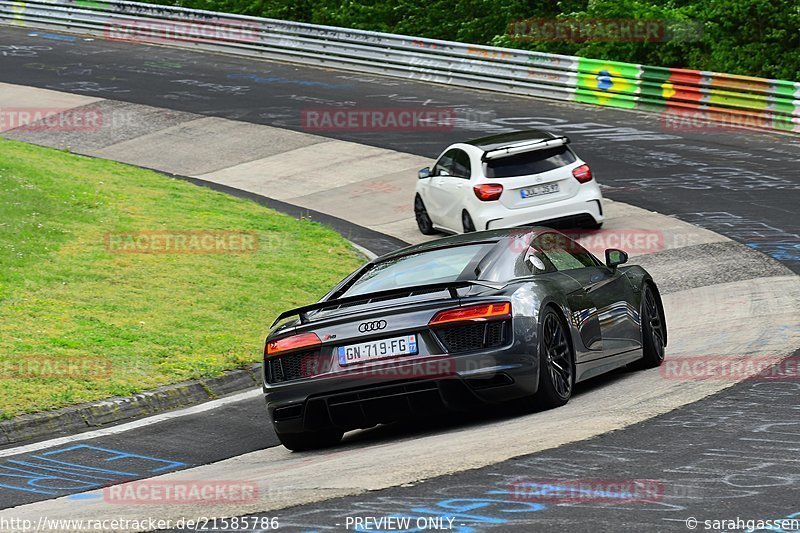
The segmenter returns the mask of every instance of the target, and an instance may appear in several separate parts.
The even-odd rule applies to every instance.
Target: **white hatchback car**
[[[538,130],[529,130],[491,136],[449,146],[440,156],[432,169],[427,167],[419,171],[414,207],[416,219],[421,233],[432,234],[438,231],[457,233],[511,227],[547,221],[598,229],[604,220],[601,191],[588,166],[568,146],[569,138]]]

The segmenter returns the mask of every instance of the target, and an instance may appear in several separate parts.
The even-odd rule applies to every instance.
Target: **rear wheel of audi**
[[[535,396],[536,405],[545,408],[552,408],[561,406],[567,403],[571,396],[574,384],[574,354],[568,338],[568,332],[559,314],[551,308],[547,308],[540,319],[539,354],[540,361],[538,390]]]
[[[462,212],[462,224],[464,233],[476,232],[476,230],[472,218],[466,210]]]
[[[666,326],[658,295],[649,283],[645,283],[642,289],[641,311],[640,311],[643,357],[637,366],[641,368],[654,368],[661,365],[665,356],[666,334]]]
[[[336,430],[327,430],[323,431],[319,431],[296,433],[280,433],[276,431],[278,438],[283,446],[292,451],[304,451],[330,447],[337,445],[341,440],[344,432]]]
[[[425,235],[431,235],[435,233],[432,223],[425,206],[420,196],[418,194],[415,198],[414,209],[416,222],[421,233]]]

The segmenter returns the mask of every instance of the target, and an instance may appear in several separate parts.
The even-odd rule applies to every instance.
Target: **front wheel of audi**
[[[642,288],[642,297],[640,314],[643,356],[636,366],[640,368],[654,368],[659,366],[664,362],[666,341],[666,324],[659,295],[649,283],[645,283]]]

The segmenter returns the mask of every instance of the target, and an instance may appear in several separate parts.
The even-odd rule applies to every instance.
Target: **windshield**
[[[386,260],[378,263],[363,274],[341,295],[343,297],[421,285],[450,282],[458,280],[473,260],[479,259],[490,245],[484,244],[467,245],[430,250]],[[473,272],[468,278],[473,280],[475,276]]]
[[[565,145],[552,148],[527,152],[511,156],[490,160],[484,163],[484,170],[487,178],[499,178],[521,176],[542,173],[574,163],[577,159],[573,152]]]

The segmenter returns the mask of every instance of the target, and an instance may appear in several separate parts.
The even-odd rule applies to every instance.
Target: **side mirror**
[[[421,169],[418,171],[418,179],[426,179],[430,177],[431,175],[431,171],[430,167],[426,167]]]
[[[605,249],[605,263],[609,268],[614,269],[619,265],[627,263],[628,259],[628,254],[622,250],[616,249]]]

